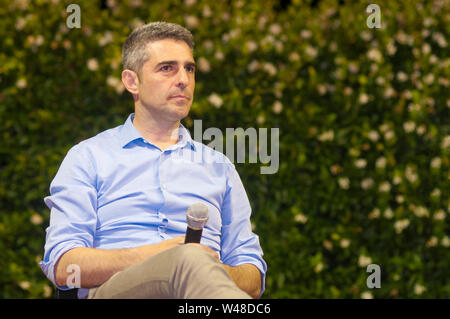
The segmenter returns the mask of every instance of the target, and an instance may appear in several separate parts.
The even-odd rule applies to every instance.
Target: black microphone
[[[191,205],[188,209],[186,213],[187,229],[185,239],[185,243],[200,243],[203,228],[207,222],[208,218],[208,207],[201,203],[196,203]]]

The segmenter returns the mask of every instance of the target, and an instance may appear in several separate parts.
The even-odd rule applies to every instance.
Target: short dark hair
[[[147,46],[149,42],[167,39],[172,39],[180,41],[184,41],[193,51],[194,45],[193,37],[190,31],[178,24],[158,21],[149,23],[135,29],[127,38],[122,47],[122,55],[123,69],[128,69],[134,71],[139,75],[143,65],[150,58],[147,50]]]

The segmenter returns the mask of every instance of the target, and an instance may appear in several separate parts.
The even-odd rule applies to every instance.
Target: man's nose
[[[178,73],[177,83],[177,87],[184,88],[188,86],[189,82],[189,78],[187,72],[184,68],[180,68],[180,70]]]

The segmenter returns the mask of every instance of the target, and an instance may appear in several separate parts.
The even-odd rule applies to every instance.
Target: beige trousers
[[[129,298],[138,299],[152,298],[171,299],[247,299],[251,297],[239,288],[238,288],[225,269],[213,256],[200,247],[193,245],[182,245],[163,252],[117,273],[99,287],[90,289],[88,299],[113,299],[118,298],[125,299]]]

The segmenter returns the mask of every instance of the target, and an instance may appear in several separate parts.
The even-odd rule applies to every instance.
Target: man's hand
[[[155,255],[171,248],[184,244],[184,236],[171,239],[155,244],[142,246],[134,248],[108,250],[93,248],[82,247],[72,249],[63,254],[58,261],[55,267],[55,277],[57,285],[62,286],[66,286],[66,282],[69,274],[66,270],[69,265],[74,264],[78,265],[81,270],[81,287],[90,288],[99,286],[105,282],[116,273]]]
[[[257,267],[252,264],[244,264],[237,266],[231,266],[223,264],[224,267],[237,286],[248,294],[255,299],[259,297],[261,290],[261,274]]]
[[[186,245],[195,245],[200,247],[206,251],[210,254],[215,258],[218,263],[219,261],[220,263],[219,256],[215,251],[208,247],[204,245],[202,245],[198,243],[189,243]]]

